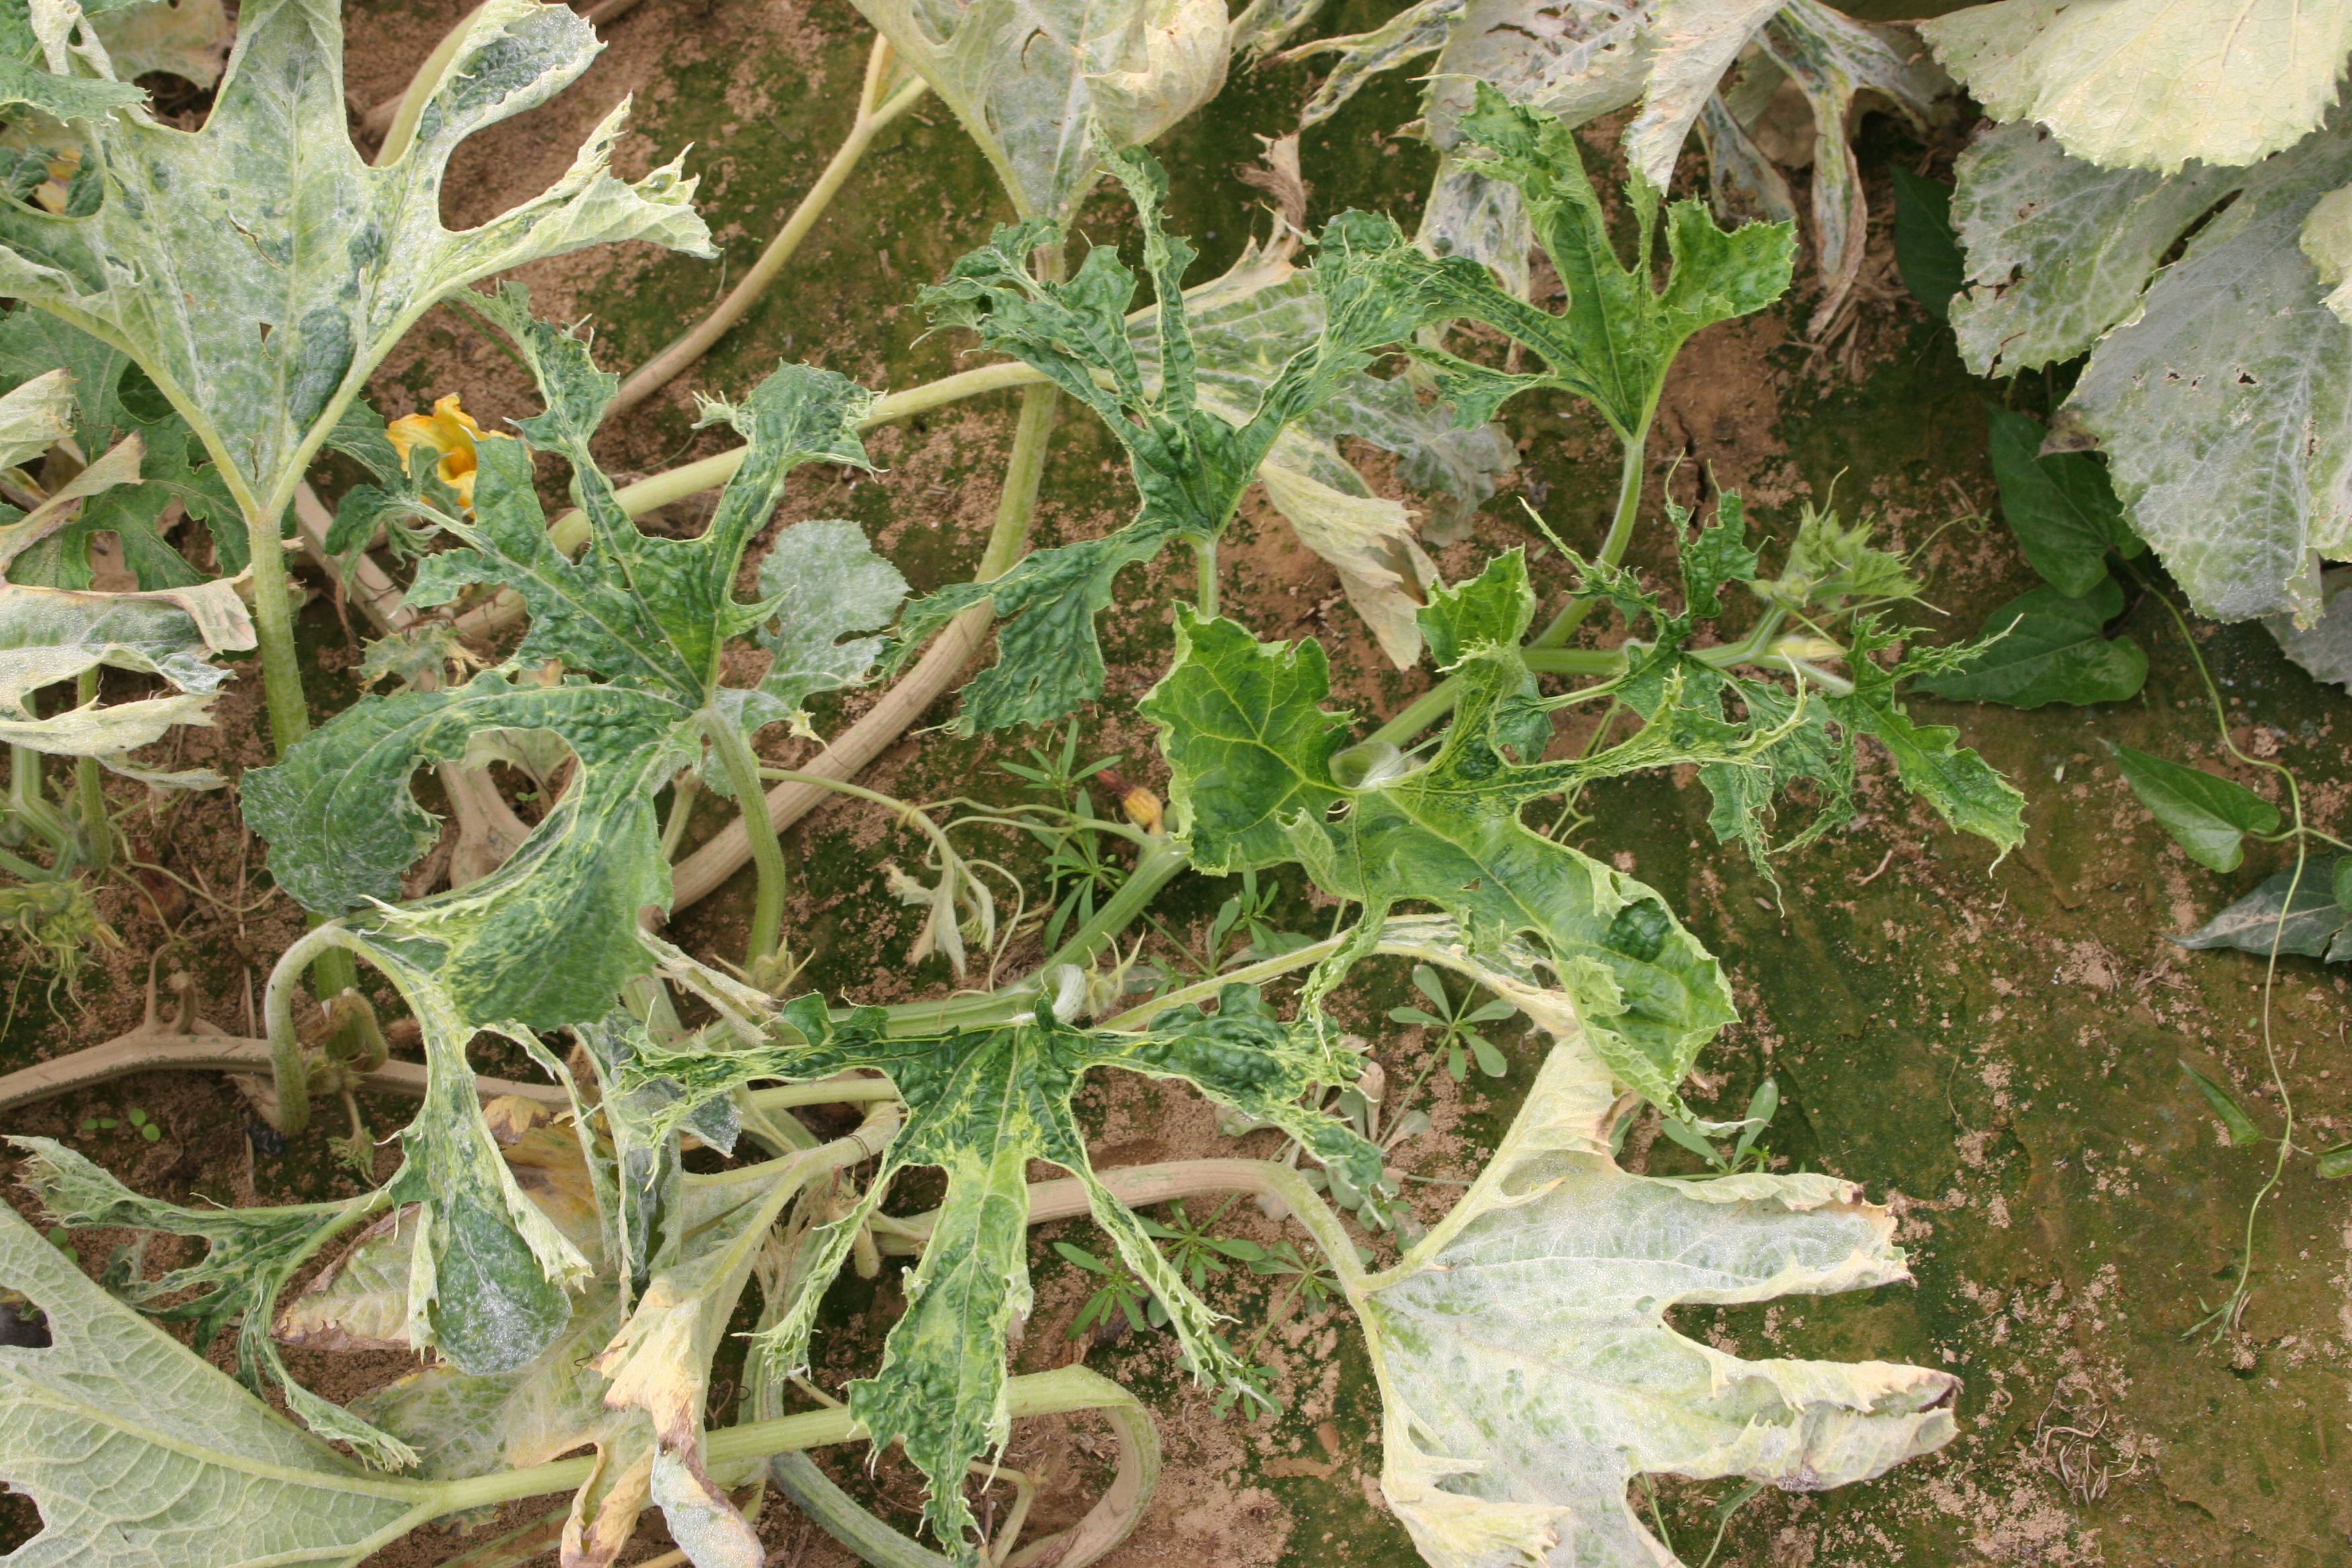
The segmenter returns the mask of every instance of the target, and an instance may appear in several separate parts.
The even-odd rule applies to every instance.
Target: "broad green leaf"
[[[2352,689],[2352,570],[2332,568],[2323,571],[2321,584],[2321,610],[2309,628],[2298,627],[2291,615],[2266,616],[2263,622],[2287,657],[2319,680]]]
[[[1576,139],[1566,128],[1481,86],[1475,107],[1463,121],[1464,134],[1492,155],[1460,160],[1463,167],[1517,186],[1537,237],[1569,292],[1565,313],[1556,316],[1536,310],[1477,274],[1444,273],[1445,313],[1482,321],[1513,337],[1545,361],[1546,374],[1514,377],[1424,350],[1441,366],[1440,389],[1456,400],[1460,418],[1484,417],[1505,398],[1535,385],[1558,386],[1587,399],[1624,439],[1646,428],[1670,363],[1685,340],[1706,325],[1761,309],[1786,290],[1793,238],[1786,226],[1749,225],[1726,234],[1696,202],[1672,203],[1664,216],[1669,264],[1663,287],[1654,281],[1653,251],[1658,209],[1654,189],[1637,179],[1628,191],[1638,235],[1631,265],[1618,254],[1600,196],[1585,175]]]
[[[2250,164],[2291,145],[2316,127],[2336,100],[2336,84],[2352,47],[2352,5],[2245,4],[2242,0],[1996,0],[1918,24],[1940,60],[1999,121],[2037,121],[2053,132],[2071,155],[2098,164],[2172,173],[2191,159],[2220,167]]]
[[[75,400],[74,378],[68,370],[60,366],[23,384],[0,397],[0,468],[13,468],[46,452],[51,446],[72,434]]]
[[[2045,580],[2067,596],[2082,597],[2110,581],[2105,556],[2111,548],[2128,558],[2143,548],[2126,522],[2104,466],[2089,454],[2074,452],[2041,455],[2047,431],[2030,416],[1989,404],[1990,454],[2005,519],[2028,561]]]
[[[1668,1104],[1701,1044],[1733,1016],[1718,970],[1652,889],[1526,827],[1517,817],[1524,804],[1579,782],[1665,761],[1735,760],[1740,733],[1727,723],[1693,741],[1661,723],[1589,760],[1535,763],[1550,731],[1517,648],[1534,610],[1521,556],[1515,552],[1495,561],[1478,581],[1436,594],[1422,622],[1434,658],[1464,679],[1466,690],[1434,758],[1418,765],[1370,747],[1342,751],[1341,718],[1319,709],[1328,688],[1320,647],[1263,647],[1240,628],[1180,614],[1180,658],[1143,703],[1171,765],[1171,793],[1199,863],[1236,868],[1298,858],[1324,890],[1365,905],[1356,941],[1317,973],[1308,1001],[1324,993],[1376,939],[1380,921],[1401,900],[1428,900],[1460,921],[1481,950],[1526,935],[1540,944],[1613,1071],[1646,1096]]]
[[[1087,1184],[1091,1211],[1134,1274],[1165,1304],[1185,1360],[1197,1375],[1232,1387],[1244,1373],[1213,1334],[1213,1318],[1127,1208],[1095,1178],[1070,1100],[1088,1069],[1104,1066],[1192,1083],[1212,1099],[1288,1131],[1307,1151],[1369,1191],[1382,1180],[1378,1152],[1335,1119],[1304,1109],[1299,1099],[1311,1086],[1351,1082],[1360,1069],[1348,1051],[1318,1044],[1254,1010],[1247,987],[1228,986],[1213,1017],[1188,1007],[1163,1014],[1140,1034],[1087,1033],[1062,1026],[1042,1006],[1034,1021],[940,1037],[889,1037],[878,1008],[831,1021],[814,995],[790,1004],[781,1020],[806,1042],[724,1054],[642,1053],[637,1072],[668,1076],[702,1097],[757,1077],[818,1078],[855,1066],[887,1072],[907,1105],[907,1128],[887,1148],[862,1201],[811,1237],[799,1297],[761,1342],[782,1370],[803,1366],[819,1301],[881,1194],[899,1170],[930,1164],[945,1172],[947,1194],[919,1264],[907,1280],[908,1311],[889,1334],[878,1373],[850,1386],[849,1409],[878,1447],[898,1440],[933,1485],[926,1513],[934,1531],[968,1561],[972,1518],[961,1492],[966,1465],[1006,1440],[1005,1333],[1031,1302],[1027,1268],[1028,1163],[1040,1158],[1063,1166]]]
[[[1895,188],[1895,242],[1897,266],[1907,289],[1927,312],[1941,321],[1948,317],[1952,300],[1963,287],[1967,266],[1952,222],[1953,188],[1895,164],[1890,168]]]
[[[2315,1174],[2322,1180],[2334,1180],[2352,1177],[2352,1143],[2319,1153],[2315,1163]]]
[[[83,1277],[72,1260],[10,1210],[0,1210],[0,1283],[37,1307],[48,1325],[52,1343],[41,1348],[0,1347],[0,1479],[40,1508],[44,1530],[9,1555],[13,1568],[255,1568],[265,1563],[352,1565],[438,1512],[432,1488],[370,1474],[289,1424],[228,1378]]]
[[[2201,950],[2230,947],[2267,958],[2273,950],[2282,954],[2325,958],[2331,963],[2352,961],[2352,938],[2344,934],[2352,922],[2352,911],[2336,895],[2333,870],[2314,860],[2304,864],[2299,878],[2294,866],[2271,877],[2189,936],[2172,938],[2181,947]]]
[[[2179,1063],[2182,1071],[2222,1123],[2232,1147],[2251,1147],[2261,1141],[2259,1129],[2251,1118],[2221,1087],[2182,1058]]]
[[[209,658],[215,653],[252,648],[256,641],[247,608],[231,582],[221,580],[189,588],[135,594],[86,593],[0,583],[0,740],[44,752],[121,761],[121,753],[159,739],[176,724],[212,724],[209,705],[230,672]],[[162,676],[176,694],[105,704],[94,702],[40,719],[32,708],[33,692],[102,665]]]
[[[1113,579],[1123,567],[1152,557],[1173,539],[1214,540],[1285,429],[1361,382],[1376,353],[1440,312],[1446,288],[1466,286],[1472,268],[1429,261],[1387,221],[1348,213],[1326,226],[1311,279],[1322,308],[1320,331],[1285,359],[1237,424],[1202,396],[1202,375],[1181,279],[1195,252],[1160,226],[1167,177],[1148,154],[1118,153],[1109,161],[1137,203],[1157,302],[1148,363],[1127,318],[1137,279],[1108,246],[1093,248],[1068,283],[1037,279],[1028,272],[1027,254],[1051,230],[1037,223],[1000,230],[924,298],[943,320],[974,328],[987,345],[1024,360],[1098,416],[1126,450],[1141,500],[1137,521],[1111,535],[1034,552],[993,582],[956,585],[911,605],[902,633],[902,651],[974,603],[992,602],[998,617],[998,663],[965,687],[961,726],[983,731],[1052,721],[1100,690],[1105,670],[1093,617],[1108,604]]]
[[[2041,585],[1994,611],[1985,624],[1979,652],[1946,671],[1922,679],[1918,688],[1947,700],[1993,702],[2023,710],[2055,702],[2080,705],[2124,700],[2137,693],[2147,678],[2147,658],[2136,641],[2126,636],[2107,639],[2103,628],[2123,610],[2122,587],[2109,577],[2086,597],[2070,597],[2053,585]]]
[[[1569,1017],[1509,1132],[1462,1203],[1391,1270],[1349,1289],[1373,1353],[1382,1400],[1382,1493],[1436,1568],[1571,1562],[1586,1568],[1644,1568],[1676,1561],[1637,1519],[1629,1484],[1645,1471],[1704,1479],[1732,1476],[1810,1492],[1867,1479],[1950,1441],[1957,1380],[1946,1373],[1889,1363],[1744,1360],[1676,1333],[1666,1316],[1676,1304],[1746,1302],[1872,1288],[1908,1279],[1891,1216],[1827,1174],[1747,1175],[1696,1181],[1634,1177],[1618,1168],[1608,1152],[1616,1110],[1613,1074],[1579,1036]]]
[[[310,456],[385,353],[435,303],[480,278],[589,245],[639,238],[709,255],[706,229],[686,204],[694,185],[669,165],[630,186],[606,172],[624,111],[607,116],[559,183],[534,200],[462,234],[440,223],[442,174],[457,144],[478,130],[542,103],[584,70],[599,47],[589,26],[566,7],[527,0],[492,0],[481,9],[423,113],[415,144],[388,167],[369,166],[352,145],[342,95],[339,7],[328,0],[254,0],[241,10],[238,44],[202,130],[190,133],[128,110],[87,125],[87,157],[104,174],[106,199],[94,214],[67,218],[16,205],[0,211],[0,290],[49,311],[129,353],[198,432],[250,520],[280,516]]]
[[[2135,170],[2107,169],[2067,156],[2054,137],[2031,123],[1995,126],[1974,141],[1958,161],[1951,216],[1967,258],[1967,292],[1952,300],[1949,316],[1963,360],[1979,374],[2011,374],[2070,359],[2089,349],[2137,307],[2158,267],[2186,230],[2236,188],[2242,175],[2197,165],[2169,178]]]
[[[1834,718],[1858,732],[1872,736],[1889,751],[1904,784],[1927,802],[1950,826],[1987,839],[2002,856],[2023,840],[2022,795],[1974,751],[1958,745],[1958,730],[1947,726],[1922,726],[1911,721],[1897,698],[1899,683],[1907,675],[1933,676],[1946,667],[1937,657],[1912,653],[1890,671],[1870,657],[1885,637],[1864,620],[1854,622],[1847,664],[1853,685],[1851,694],[1827,694],[1821,700]]]
[[[1146,145],[1216,95],[1225,79],[1230,32],[1223,0],[856,0],[859,10],[946,103],[989,159],[1020,217],[1064,222],[1102,169],[1101,149]]]
[[[2110,745],[2119,771],[2136,796],[2193,859],[2218,871],[2234,871],[2243,859],[2242,835],[2267,835],[2277,831],[2281,819],[2277,808],[2254,792],[2228,779],[2128,748]]]
[[[742,721],[749,730],[774,721],[786,722],[797,735],[814,739],[804,707],[809,696],[864,681],[883,651],[886,640],[878,636],[851,636],[886,626],[895,619],[908,588],[896,567],[874,552],[856,523],[835,520],[799,522],[780,532],[761,562],[758,584],[764,607],[772,606],[773,618],[755,628],[755,637],[772,656],[768,672],[746,700]]]

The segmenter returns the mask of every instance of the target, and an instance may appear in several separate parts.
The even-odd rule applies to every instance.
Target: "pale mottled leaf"
[[[1320,38],[1273,58],[1276,63],[1287,63],[1332,52],[1340,56],[1300,112],[1300,127],[1314,126],[1336,112],[1370,77],[1407,64],[1439,49],[1465,9],[1465,0],[1414,0],[1375,27],[1363,33]]]
[[[1966,290],[1951,302],[1949,318],[1963,358],[1978,374],[2008,374],[2070,359],[2089,348],[2137,308],[2158,266],[2187,229],[2236,186],[2238,176],[2200,165],[2169,178],[2139,171],[2106,169],[2067,156],[2054,136],[2030,122],[1997,126],[1973,142],[1958,161],[1951,214],[1967,258]]]
[[[1628,1484],[1644,1471],[1703,1479],[1736,1476],[1809,1492],[1866,1479],[1948,1442],[1956,1433],[1949,1373],[1876,1362],[1747,1361],[1675,1332],[1665,1316],[1678,1303],[1735,1303],[1876,1287],[1908,1278],[1886,1211],[1860,1202],[1853,1184],[1819,1174],[1685,1181],[1636,1177],[1618,1169],[1609,1152],[1616,1089],[1610,1072],[1556,1010],[1548,1023],[1560,1037],[1495,1156],[1458,1207],[1370,1289],[1352,1293],[1381,1375],[1383,1494],[1436,1568],[1488,1568],[1518,1562],[1644,1568],[1675,1561],[1636,1519]]]
[[[61,366],[25,383],[0,396],[0,468],[16,467],[45,452],[50,446],[72,434],[76,404],[74,376]]]
[[[209,703],[230,672],[207,656],[254,647],[252,625],[232,582],[222,580],[186,589],[135,594],[84,593],[0,583],[0,739],[54,753],[110,757],[160,739],[175,723],[210,724]],[[177,694],[108,704],[97,701],[45,718],[36,718],[30,702],[34,691],[101,665],[159,675],[171,683]]]
[[[2266,616],[2263,623],[2287,656],[2318,679],[2352,689],[2352,569],[2332,568],[2322,574],[2322,611],[2309,629],[2298,628],[2291,616]]]
[[[2316,127],[2336,100],[2337,82],[2352,47],[2352,7],[2337,0],[2290,5],[2263,0],[1999,0],[1948,14],[1918,25],[1942,62],[1999,121],[2036,121],[2053,131],[2072,155],[2102,165],[2173,172],[2191,159],[2219,166],[2246,165],[2289,146]]]
[[[2298,245],[2315,268],[2323,283],[2331,286],[2324,302],[2339,319],[2352,321],[2352,186],[2345,186],[2329,193],[2314,205],[2298,237]]]
[[[1280,442],[1257,471],[1270,502],[1291,524],[1301,542],[1335,568],[1348,600],[1371,628],[1385,656],[1400,669],[1418,661],[1422,641],[1415,615],[1437,572],[1415,537],[1412,517],[1402,503],[1371,495],[1351,468],[1345,469],[1345,489],[1317,478],[1307,462],[1286,463],[1284,443]]]
[[[201,88],[212,88],[221,77],[236,30],[222,0],[144,0],[140,3],[114,8],[93,19],[94,28],[106,48],[116,76],[125,82],[156,71],[178,76]]]
[[[441,175],[457,144],[478,131],[543,102],[584,70],[599,47],[589,26],[566,7],[527,0],[489,0],[425,109],[415,144],[389,167],[369,166],[351,143],[342,93],[339,7],[328,0],[253,0],[241,10],[238,45],[203,129],[192,133],[127,113],[89,125],[86,155],[105,172],[107,200],[90,216],[67,218],[17,206],[0,211],[0,289],[126,349],[199,433],[253,516],[279,516],[313,451],[385,353],[432,304],[482,277],[589,245],[640,238],[709,255],[705,228],[687,205],[693,184],[667,166],[630,186],[606,172],[624,110],[607,118],[555,186],[512,211],[461,234],[441,226]]]
[[[758,687],[746,695],[743,721],[748,729],[782,721],[797,734],[813,738],[804,704],[814,693],[861,683],[885,647],[881,636],[856,636],[890,625],[907,595],[908,584],[895,567],[874,552],[857,524],[835,519],[798,522],[779,534],[760,564],[759,592],[774,616],[756,628],[755,637],[772,655],[771,666]]]
[[[1020,216],[1063,221],[1101,169],[1099,142],[1113,148],[1145,145],[1217,94],[1224,82],[1230,34],[1223,0],[857,0],[858,8],[951,110],[989,158]]]
[[[30,4],[0,9],[0,110],[26,105],[54,120],[70,121],[101,121],[112,112],[144,101],[143,90],[117,79],[86,12],[108,9],[102,3],[85,7],[71,0],[30,0]]]
[[[2246,172],[2234,202],[2205,226],[2147,290],[2136,318],[2116,328],[2095,352],[2065,408],[2109,455],[2112,478],[2133,523],[2200,612],[2227,621],[2286,611],[2305,621],[2319,611],[2318,557],[2352,558],[2352,329],[2325,304],[2323,285],[2298,244],[2305,222],[2321,197],[2352,180],[2352,115],[2341,115],[2293,150]]]
[[[44,1530],[9,1555],[10,1568],[233,1568],[268,1562],[351,1565],[437,1512],[432,1489],[366,1473],[320,1442],[289,1426],[252,1395],[83,1277],[73,1261],[10,1210],[0,1209],[0,1284],[27,1299],[47,1319],[52,1343],[41,1348],[0,1347],[0,1479],[40,1507]]]
[[[1642,110],[1626,132],[1625,144],[1631,163],[1658,190],[1667,187],[1687,135],[1697,122],[1706,103],[1752,37],[1781,9],[1782,0],[1659,0],[1652,30],[1655,40]]]

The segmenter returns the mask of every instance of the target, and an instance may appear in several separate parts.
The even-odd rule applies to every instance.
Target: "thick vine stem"
[[[627,412],[690,367],[754,305],[795,253],[880,133],[911,110],[929,90],[920,79],[891,88],[894,60],[889,39],[878,34],[871,50],[853,125],[831,161],[752,267],[710,313],[624,381],[608,412],[608,417]]]
[[[885,692],[878,702],[798,772],[848,781],[901,736],[953,683],[978,651],[993,621],[992,608],[984,604],[972,606],[950,623],[910,670]],[[1058,400],[1057,389],[1035,378],[1025,386],[995,521],[974,578],[992,581],[1018,560],[1025,548],[1028,522],[1035,503]],[[750,829],[740,817],[673,869],[673,911],[688,906],[721,886],[752,854]],[[798,782],[778,784],[766,797],[768,822],[779,832],[827,799],[828,789]]]
[[[868,1435],[843,1408],[818,1410],[719,1428],[706,1435],[705,1462],[712,1469],[735,1462],[855,1440]],[[1041,1373],[1015,1375],[1006,1381],[1006,1403],[1013,1418],[1096,1410],[1136,1413],[1149,1431],[1149,1420],[1134,1394],[1088,1368],[1074,1364]],[[557,1460],[531,1467],[439,1483],[427,1489],[439,1515],[455,1513],[520,1499],[574,1490],[593,1474],[599,1459],[590,1457]],[[1156,1437],[1150,1443],[1149,1468],[1137,1482],[1146,1494],[1159,1469]],[[405,1492],[416,1483],[384,1482]]]

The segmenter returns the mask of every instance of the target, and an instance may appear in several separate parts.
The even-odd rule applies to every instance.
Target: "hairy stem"
[[[871,53],[856,120],[832,160],[752,267],[710,313],[623,382],[607,416],[626,413],[693,364],[755,304],[799,248],[881,132],[908,113],[929,89],[920,79],[903,84],[885,99],[880,96],[891,75],[891,47],[887,37],[877,36]]]
[[[757,872],[757,886],[745,961],[747,970],[775,953],[781,936],[782,919],[787,889],[786,873],[778,830],[764,807],[758,761],[742,729],[713,708],[703,714],[703,729],[725,768],[747,837],[748,850]]]
[[[1212,535],[1205,535],[1192,540],[1196,566],[1196,604],[1199,614],[1206,619],[1219,616],[1219,590],[1216,539]]]

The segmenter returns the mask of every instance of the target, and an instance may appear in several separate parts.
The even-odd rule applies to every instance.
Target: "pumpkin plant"
[[[1726,974],[1657,891],[1528,821],[1533,806],[1641,770],[1696,768],[1718,836],[1764,863],[1847,820],[1862,736],[1951,825],[2005,851],[2020,838],[2019,795],[1949,730],[1914,721],[1902,693],[1977,655],[1895,648],[1887,611],[1919,591],[1902,560],[1820,511],[1768,567],[1734,494],[1702,519],[1669,504],[1678,579],[1662,592],[1622,564],[1646,481],[1640,451],[1669,365],[1694,331],[1773,303],[1794,265],[1789,224],[1724,226],[1638,174],[1605,200],[1559,121],[1483,89],[1460,119],[1459,168],[1511,191],[1570,296],[1549,312],[1469,255],[1432,256],[1386,217],[1353,211],[1200,286],[1161,215],[1167,174],[1136,145],[1214,87],[1190,7],[1123,8],[1115,43],[1000,58],[999,26],[1056,27],[1056,14],[975,4],[946,33],[876,8],[886,34],[982,140],[1021,213],[922,296],[937,319],[1017,363],[888,399],[803,364],[701,411],[743,444],[684,479],[616,484],[593,444],[622,386],[582,335],[467,285],[528,257],[618,237],[702,243],[674,167],[626,186],[603,170],[609,125],[556,191],[478,231],[441,230],[432,188],[458,138],[556,89],[585,62],[585,29],[562,8],[490,0],[424,92],[408,151],[380,167],[345,156],[330,11],[281,0],[251,7],[213,117],[193,139],[122,107],[79,111],[102,197],[89,215],[0,216],[0,283],[141,367],[230,496],[215,551],[246,570],[280,759],[241,780],[244,815],[314,927],[278,956],[261,1008],[278,1129],[301,1131],[312,1095],[402,1077],[420,1100],[396,1161],[355,1195],[291,1207],[187,1208],[141,1194],[61,1142],[23,1138],[27,1182],[62,1226],[129,1227],[201,1242],[102,1291],[14,1214],[0,1215],[0,1272],[47,1342],[0,1348],[0,1478],[36,1499],[46,1526],[16,1562],[355,1563],[424,1522],[528,1497],[570,1500],[481,1560],[612,1563],[650,1506],[697,1568],[763,1563],[751,1504],[770,1480],[876,1562],[1091,1562],[1135,1523],[1159,1461],[1148,1415],[1087,1368],[1011,1376],[1007,1342],[1030,1307],[1029,1226],[1088,1215],[1193,1373],[1244,1410],[1268,1394],[1141,1206],[1213,1192],[1258,1194],[1321,1256],[1261,1255],[1350,1304],[1381,1379],[1383,1492],[1431,1563],[1663,1562],[1625,1489],[1649,1471],[1816,1489],[1873,1476],[1954,1436],[1952,1376],[1916,1367],[1740,1359],[1675,1332],[1672,1307],[1865,1288],[1906,1278],[1888,1215],[1823,1174],[1633,1175],[1615,1152],[1645,1107],[1704,1148],[1762,1126],[1700,1119],[1681,1086],[1733,1010]],[[913,805],[848,782],[854,763],[774,768],[760,752],[770,725],[814,734],[813,694],[898,675],[906,724],[996,623],[996,659],[961,689],[964,732],[1047,724],[1098,700],[1105,669],[1095,625],[1127,567],[1181,542],[1194,562],[1170,659],[1147,698],[1170,799],[1121,780],[1122,820],[1072,805]],[[1381,1091],[1333,1011],[1381,953],[1462,976],[1531,1022],[1545,1052],[1511,1129],[1454,1210],[1423,1232],[1403,1210],[1370,1107]],[[1588,400],[1625,447],[1617,508],[1592,560],[1552,540],[1570,603],[1539,627],[1535,555],[1517,547],[1445,584],[1334,443],[1365,434],[1475,504],[1499,405],[1538,389]],[[767,535],[797,464],[866,465],[860,428],[986,386],[1028,388],[981,573],[919,600],[853,523],[801,518]],[[779,824],[797,791],[850,795],[922,834],[926,946],[987,979],[949,998],[867,1006],[796,988]],[[369,663],[401,684],[304,731],[279,530],[311,456],[331,438],[357,446],[377,475],[366,512],[419,552]],[[1339,566],[1383,649],[1443,679],[1391,715],[1336,711],[1321,644],[1265,642],[1223,601],[1218,546],[1253,482]],[[494,433],[442,406],[380,435],[351,411],[368,370],[418,312],[457,294],[529,369],[542,411]],[[1153,975],[1122,944],[1178,876],[1281,870],[1337,901],[1333,931]],[[1066,1534],[1014,1552],[1020,1512],[985,1536],[966,1491],[1024,1415],[1077,1409],[1112,1421],[1119,1468],[1102,1501]],[[1097,1170],[1072,1098],[1097,1068],[1190,1087],[1289,1144],[1283,1156]],[[535,757],[547,807],[499,864],[447,890],[404,898],[403,879],[438,837],[411,776]],[[1004,830],[1131,846],[1133,866],[1052,944],[998,911],[976,835]],[[1129,463],[1137,515],[1105,537],[1027,552],[1028,517],[1059,398],[1098,416]],[[705,795],[731,802],[756,890],[741,950],[692,952],[656,933],[697,873],[684,828]],[[842,1403],[804,1380],[835,1277],[910,1255],[906,1311]],[[415,1023],[424,1063],[394,1064],[369,1019],[318,1048],[295,1024],[300,977],[331,952],[365,962]],[[876,1519],[800,1455],[855,1439],[899,1448],[926,1479],[927,1548]],[[339,1405],[291,1375],[284,1346],[425,1356],[411,1374]],[[1134,204],[1143,276],[1105,243],[1070,262],[1070,207],[1105,170]],[[714,1362],[756,1281],[742,1421],[710,1428]],[[694,538],[656,536],[633,520],[665,493],[718,486],[716,510]],[[467,1057],[478,1038],[511,1041],[545,1081],[483,1085]],[[208,179],[253,208],[236,237],[166,192]],[[894,1182],[923,1166],[945,1176],[936,1209],[893,1213]],[[233,1378],[155,1325],[236,1335]],[[855,1129],[820,1140],[793,1111],[856,1105]],[[1600,710],[1582,749],[1555,756],[1559,715]],[[563,468],[572,510],[547,515],[534,461]],[[1570,647],[1570,633],[1604,614],[1622,623],[1614,647]],[[194,268],[218,273],[199,310],[169,302]],[[219,673],[185,647],[163,674],[198,687]],[[1447,325],[1466,321],[1517,345],[1505,363]],[[522,622],[495,657],[457,640]],[[291,128],[306,157],[261,158]]]

